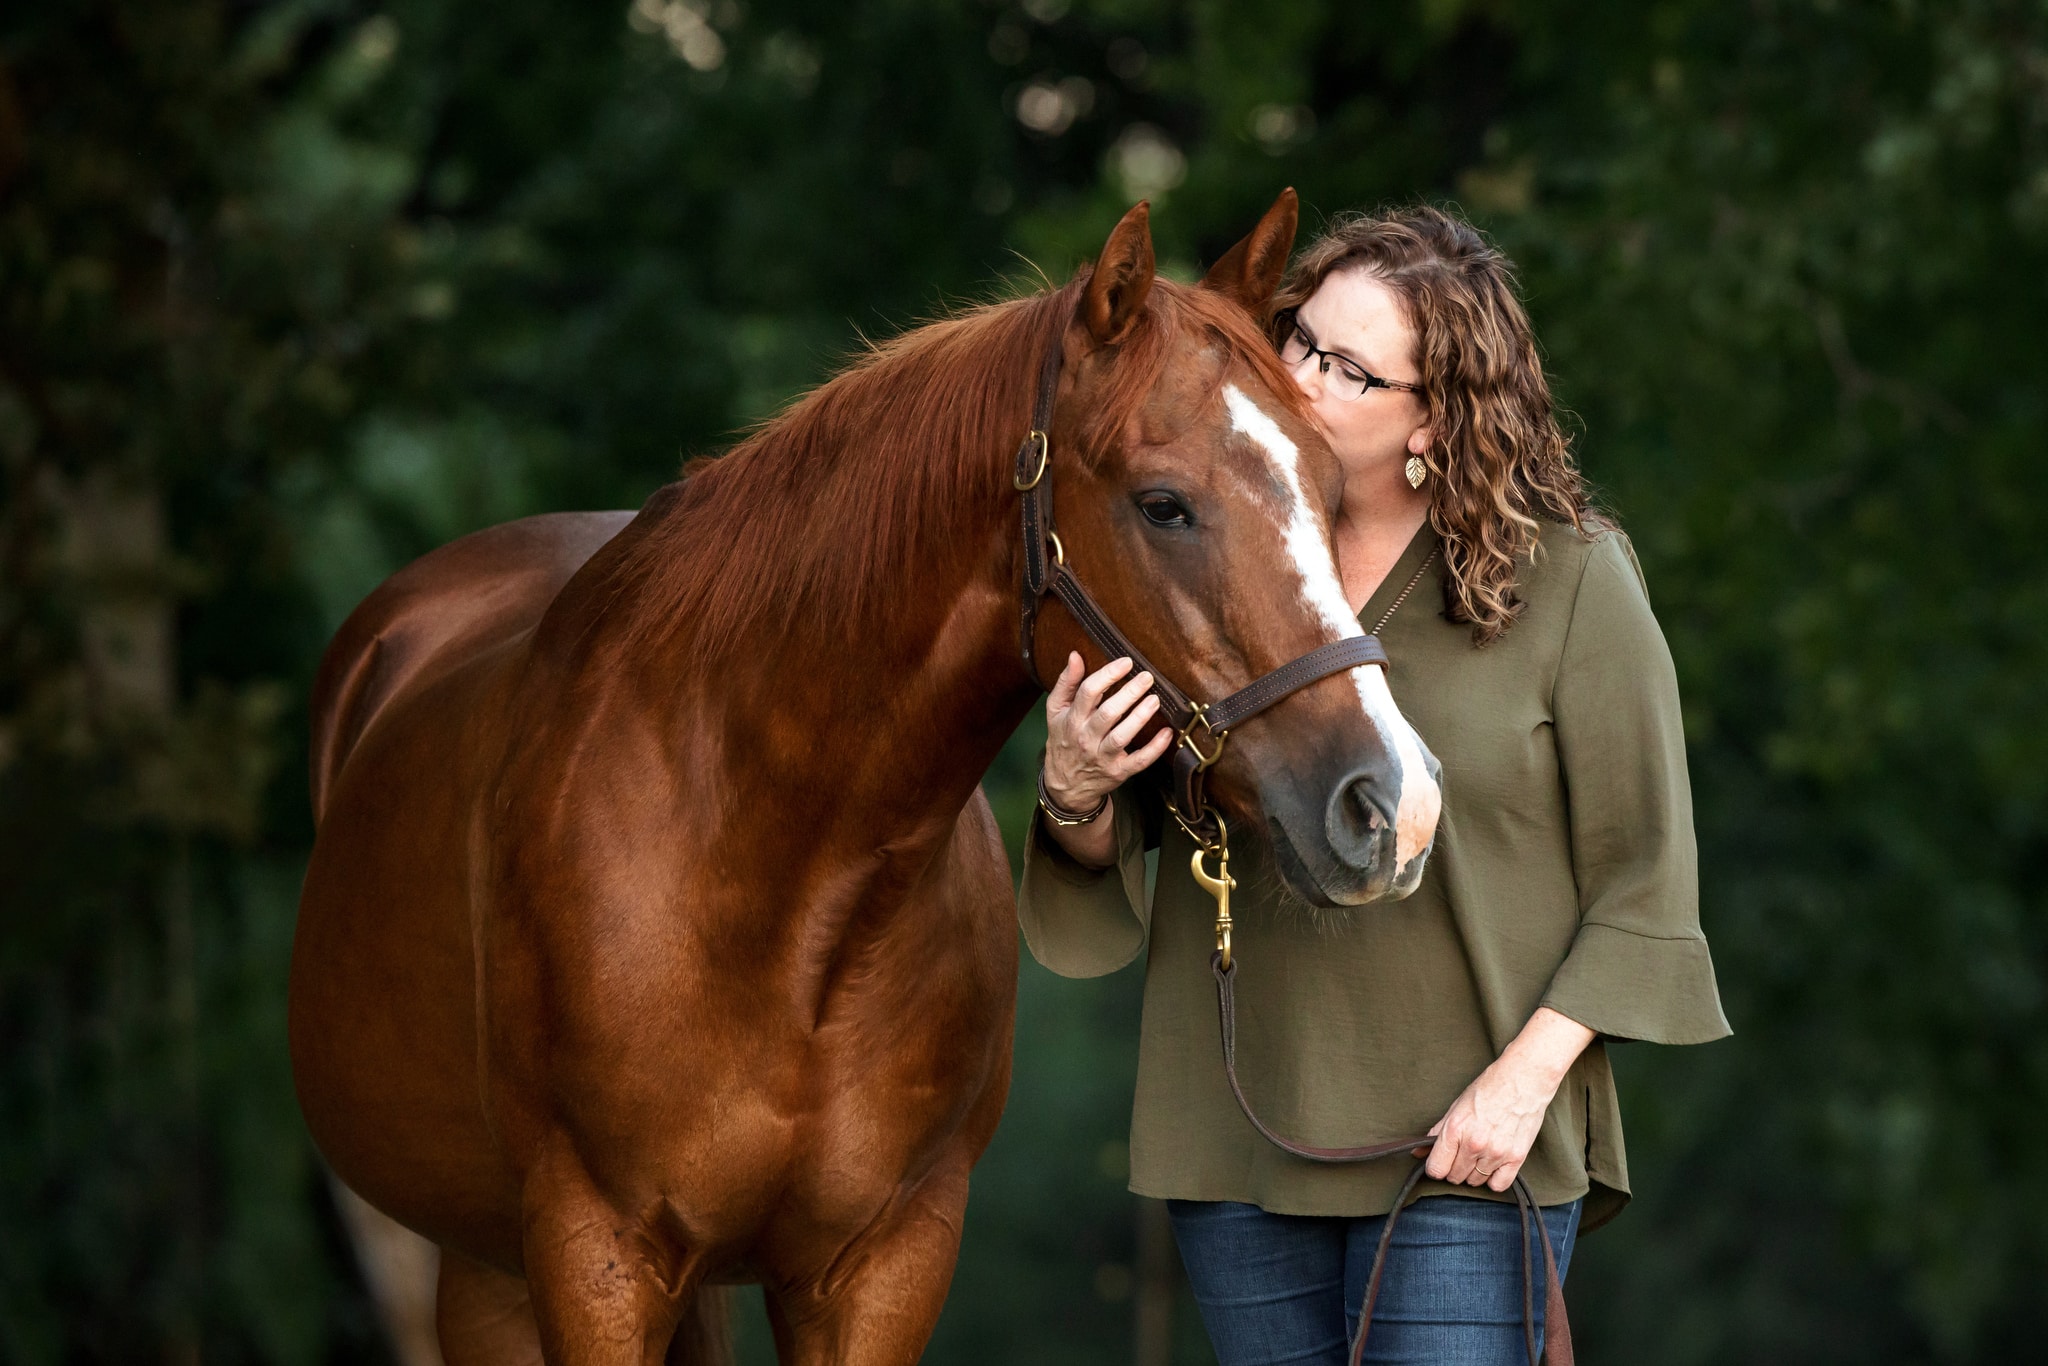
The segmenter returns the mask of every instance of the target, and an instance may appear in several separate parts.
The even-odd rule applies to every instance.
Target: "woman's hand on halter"
[[[1047,791],[1061,808],[1079,813],[1092,809],[1126,780],[1158,760],[1173,743],[1173,731],[1165,727],[1134,752],[1127,746],[1158,713],[1158,698],[1150,693],[1154,678],[1149,672],[1138,672],[1112,694],[1109,690],[1133,669],[1129,658],[1116,659],[1090,675],[1078,653],[1072,653],[1050,691],[1046,707],[1048,737],[1044,776]],[[1106,866],[1116,859],[1112,811],[1107,805],[1099,817],[1083,826],[1060,826],[1047,821],[1043,827],[1076,860],[1092,866]]]

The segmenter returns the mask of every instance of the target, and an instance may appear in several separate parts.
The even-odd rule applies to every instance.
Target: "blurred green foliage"
[[[2047,1328],[2048,1199],[2035,1179],[2048,1077],[2043,815],[2048,713],[2032,700],[2048,630],[2040,328],[2048,308],[2048,11],[2022,0],[1390,1],[1381,4],[995,0],[651,0],[590,6],[522,0],[21,0],[0,14],[0,1361],[362,1361],[381,1351],[293,1103],[281,1032],[291,909],[310,829],[302,791],[304,694],[324,638],[366,589],[409,557],[469,529],[545,508],[635,505],[689,454],[715,450],[871,336],[1083,261],[1131,198],[1151,195],[1163,266],[1185,277],[1219,253],[1287,183],[1319,214],[1423,196],[1460,202],[1515,255],[1587,468],[1634,535],[1681,672],[1698,803],[1706,919],[1737,1039],[1704,1050],[1621,1050],[1637,1204],[1574,1265],[1575,1317],[1588,1361],[2006,1361]],[[1026,963],[1011,1114],[982,1168],[934,1361],[1116,1361],[1129,1356],[1132,1219],[1120,1162],[1135,1044],[1134,982],[1062,983]],[[1023,735],[990,776],[1014,840],[1036,743]],[[1179,1360],[1205,1350],[1183,1315]]]

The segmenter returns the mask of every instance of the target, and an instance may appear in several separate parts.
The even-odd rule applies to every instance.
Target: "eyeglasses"
[[[1319,358],[1319,371],[1329,379],[1331,389],[1340,400],[1352,401],[1362,397],[1370,389],[1377,388],[1416,393],[1422,392],[1421,386],[1413,383],[1389,380],[1364,370],[1346,358],[1317,347],[1313,337],[1298,320],[1295,310],[1289,309],[1275,315],[1275,326],[1280,335],[1279,354],[1282,361],[1292,369],[1311,357]]]

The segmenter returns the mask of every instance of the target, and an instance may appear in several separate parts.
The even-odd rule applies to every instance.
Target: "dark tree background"
[[[1164,267],[1191,277],[1290,183],[1319,214],[1419,197],[1462,204],[1515,255],[1588,471],[1634,536],[1682,675],[1702,845],[1704,914],[1737,1038],[1700,1050],[1621,1050],[1637,1202],[1574,1266],[1575,1317],[1589,1362],[2004,1362],[2048,1331],[2048,1197],[2036,1175],[2048,1151],[2047,712],[2033,694],[2048,669],[2042,325],[2048,317],[2048,10],[2023,0],[1299,1],[1285,5],[1147,0],[632,1],[15,0],[0,13],[0,1361],[374,1361],[382,1350],[292,1098],[281,1025],[293,902],[307,844],[303,697],[324,638],[367,588],[410,556],[472,528],[541,509],[627,505],[824,375],[857,344],[963,302],[1071,272],[1133,198],[1151,196]],[[1135,1232],[1122,1148],[1135,1046],[1135,980],[1063,983],[1026,964],[1012,1108],[982,1169],[935,1361],[1110,1362],[1129,1357]],[[1029,803],[1028,734],[989,779],[1013,836]],[[1175,1359],[1207,1352],[1183,1303]]]

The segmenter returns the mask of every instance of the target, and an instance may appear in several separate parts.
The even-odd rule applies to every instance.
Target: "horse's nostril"
[[[1376,833],[1384,822],[1378,811],[1358,785],[1354,784],[1347,792],[1347,798],[1353,805],[1356,810],[1356,817],[1367,833]]]
[[[1370,866],[1377,856],[1384,834],[1391,824],[1392,815],[1384,786],[1372,772],[1353,773],[1341,782],[1331,804],[1326,832],[1333,852],[1346,864],[1361,869]]]

